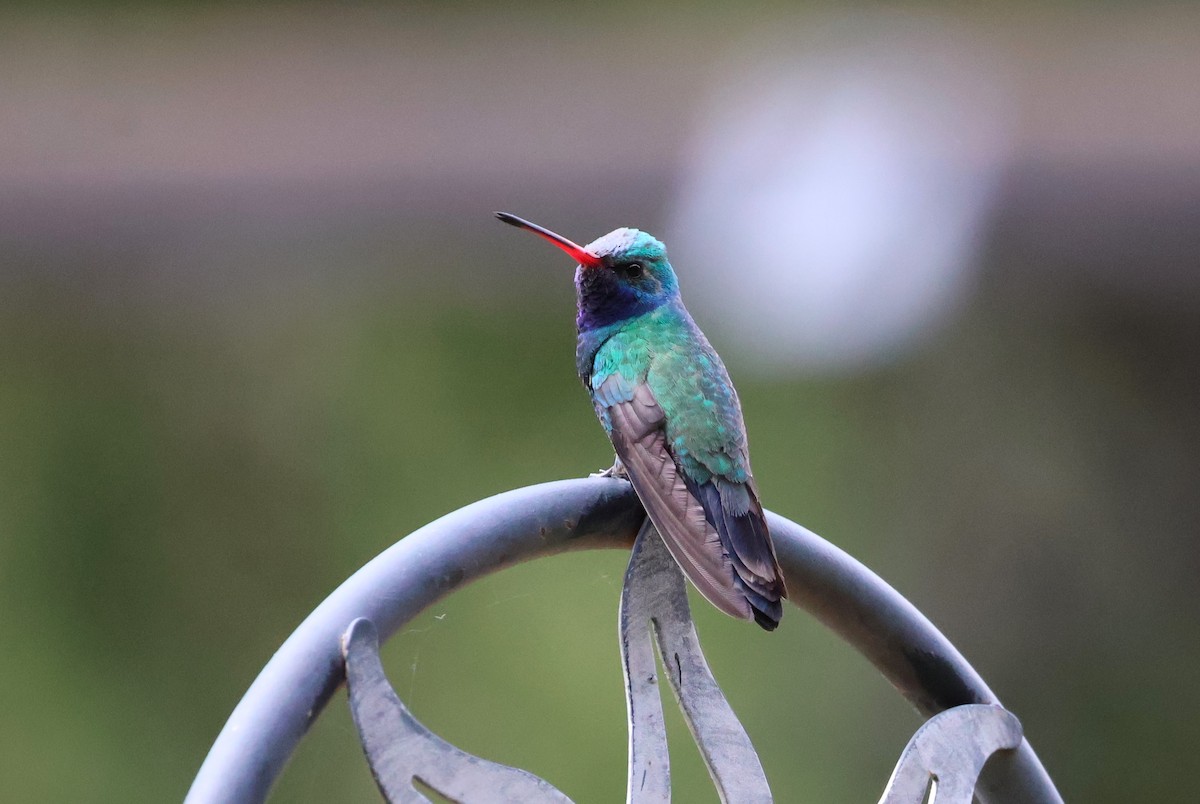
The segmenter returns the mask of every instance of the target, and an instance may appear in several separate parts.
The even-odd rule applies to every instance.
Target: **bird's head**
[[[664,244],[652,236],[637,229],[623,228],[617,229],[595,240],[584,247],[542,227],[507,213],[497,212],[496,216],[506,223],[532,231],[566,252],[578,265],[575,276],[578,309],[577,324],[581,332],[606,326],[646,313],[678,297],[678,282],[668,259]]]

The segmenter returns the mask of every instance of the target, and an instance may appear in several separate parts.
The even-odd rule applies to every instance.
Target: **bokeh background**
[[[178,801],[238,698],[293,627],[348,574],[420,524],[488,494],[605,467],[611,454],[573,373],[572,267],[554,250],[491,219],[492,209],[509,209],[584,242],[620,225],[640,226],[667,240],[691,309],[725,356],[742,395],[764,502],[847,549],[895,585],[941,626],[1016,713],[1068,801],[1193,801],[1192,756],[1200,740],[1200,546],[1200,10],[1187,4],[759,5],[360,4],[62,3],[0,8],[0,796],[8,801]],[[540,773],[581,803],[622,800],[626,748],[615,622],[623,556],[597,553],[550,558],[491,577],[432,609],[385,648],[396,689],[430,727],[470,751]],[[780,801],[874,802],[918,717],[861,658],[796,610],[772,636],[698,606],[697,619],[713,668],[755,741]],[[305,741],[274,792],[276,802],[377,800],[340,696]],[[678,717],[671,720],[678,801],[716,800]]]

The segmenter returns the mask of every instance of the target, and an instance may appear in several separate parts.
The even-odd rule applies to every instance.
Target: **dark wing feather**
[[[788,596],[753,482],[735,483],[715,476],[706,483],[697,483],[681,472],[690,491],[702,504],[708,521],[719,534],[726,554],[730,557],[736,583],[751,605],[755,619],[764,629],[774,630],[782,616],[781,599]]]
[[[702,503],[688,487],[686,480],[666,446],[663,426],[665,416],[649,388],[643,384],[632,387],[615,376],[607,379],[596,394],[597,402],[611,425],[610,434],[615,448],[643,505],[676,560],[702,595],[721,611],[738,618],[749,619],[755,614],[737,579],[739,575],[721,536],[714,528]]]

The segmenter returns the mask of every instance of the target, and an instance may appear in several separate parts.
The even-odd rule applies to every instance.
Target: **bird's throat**
[[[641,295],[628,285],[622,283],[614,276],[612,271],[604,268],[581,268],[577,270],[575,280],[577,292],[577,329],[580,334],[602,329],[649,312],[666,303],[667,298]]]

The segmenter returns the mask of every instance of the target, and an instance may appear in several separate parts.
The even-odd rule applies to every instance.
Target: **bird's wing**
[[[765,627],[770,628],[777,624],[782,615],[781,599],[788,596],[752,477],[742,484],[714,474],[707,482],[700,483],[690,478],[687,472],[681,472],[690,491],[702,504],[709,522],[719,534],[743,592],[754,610],[755,619]]]
[[[609,428],[613,444],[641,501],[674,557],[702,595],[723,612],[740,619],[751,619],[752,611],[746,597],[734,582],[734,567],[718,533],[709,521],[703,504],[688,487],[687,482],[666,445],[664,427],[665,415],[647,384],[628,382],[618,374],[612,374],[594,389],[597,407]]]
[[[692,344],[659,350],[647,376],[647,385],[668,414],[667,445],[680,469],[680,473],[692,495],[702,503],[708,523],[717,531],[736,576],[736,581],[752,607],[756,621],[766,629],[774,628],[782,616],[781,599],[788,596],[750,469],[746,435],[737,394],[720,359],[699,329],[691,328]]]

